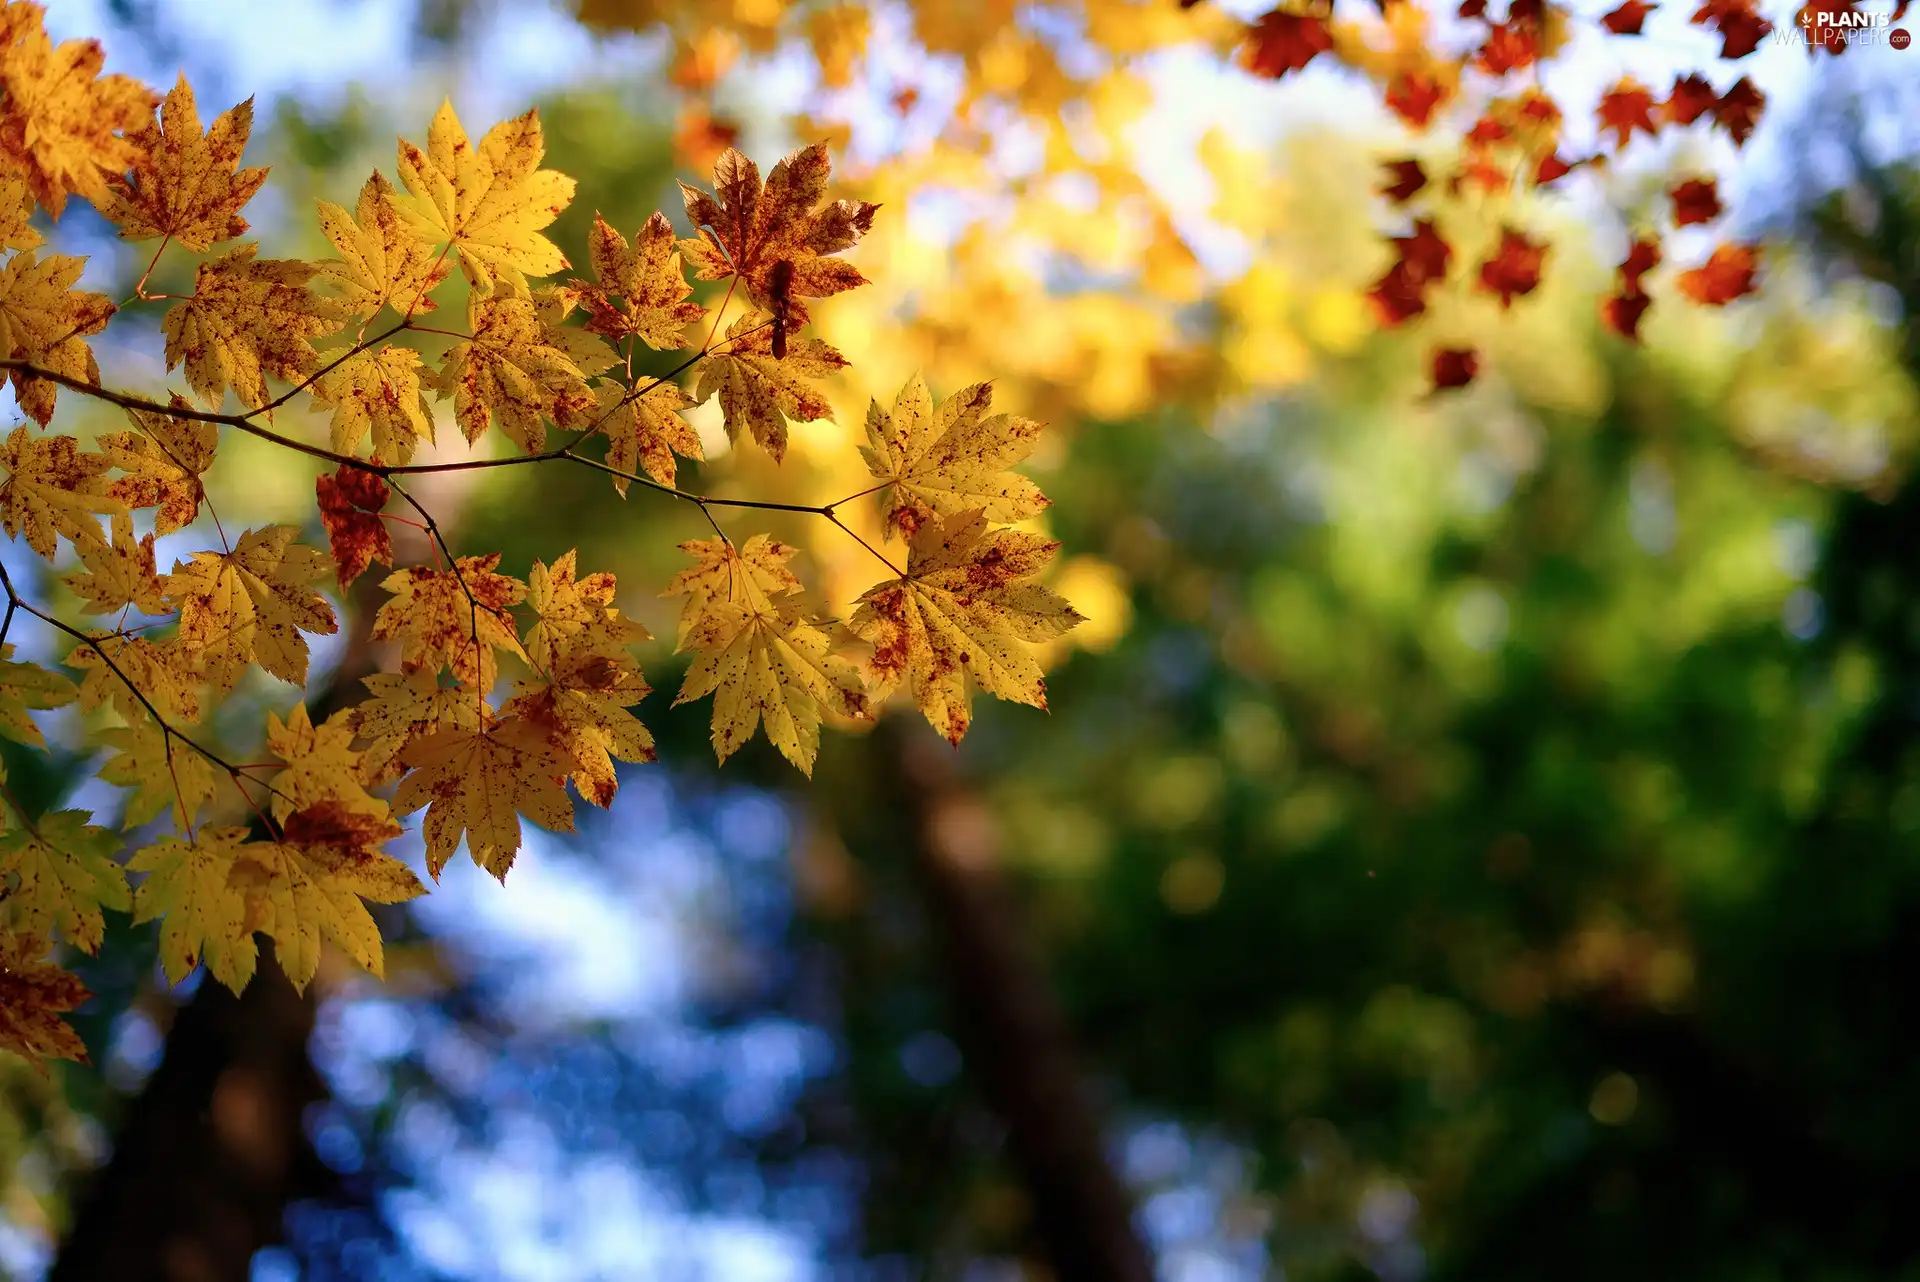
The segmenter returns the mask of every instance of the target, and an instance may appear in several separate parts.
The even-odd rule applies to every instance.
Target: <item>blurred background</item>
[[[1749,148],[1669,138],[1571,178],[1558,205],[1518,211],[1554,241],[1547,285],[1507,313],[1464,292],[1438,301],[1420,336],[1379,332],[1362,299],[1401,223],[1377,194],[1383,159],[1447,156],[1324,66],[1273,85],[1230,66],[1246,5],[1144,0],[812,1],[58,0],[48,27],[105,41],[110,67],[165,87],[184,68],[206,116],[256,94],[251,162],[274,172],[248,213],[269,254],[320,256],[312,199],[346,202],[450,94],[472,134],[537,102],[555,166],[581,185],[555,236],[577,264],[594,210],[627,232],[705,173],[730,141],[766,165],[802,141],[833,140],[841,192],[885,206],[853,260],[876,284],[815,307],[818,331],[854,361],[832,392],[839,420],[797,427],[785,467],[727,453],[716,415],[695,414],[714,462],[681,470],[690,489],[821,502],[865,485],[852,445],[867,402],[923,368],[937,396],[992,377],[999,406],[1052,424],[1033,465],[1064,548],[1053,582],[1092,620],[1049,653],[1052,713],[994,703],[956,754],[901,708],[871,735],[827,735],[811,786],[759,742],[716,771],[702,703],[674,710],[673,602],[656,602],[699,518],[581,470],[457,473],[427,494],[462,551],[502,550],[513,573],[575,545],[661,640],[643,649],[660,754],[570,838],[535,833],[504,887],[461,862],[417,905],[387,913],[389,982],[329,967],[304,1001],[263,975],[241,1000],[155,974],[151,929],[125,925],[77,968],[100,998],[76,1019],[99,1069],[0,1064],[0,1271],[15,1279],[956,1279],[1877,1279],[1919,1276],[1920,1118],[1920,490],[1913,478],[1920,329],[1920,175],[1910,164],[1916,81],[1889,48],[1820,61],[1768,47],[1746,66],[1774,100]],[[1719,312],[1687,307],[1659,271],[1641,348],[1603,330],[1595,305],[1632,221],[1676,171],[1721,166],[1736,231],[1770,238],[1764,293]],[[1547,72],[1577,137],[1596,88],[1629,71],[1654,84],[1712,53],[1679,6],[1640,41],[1581,47]],[[225,521],[312,520],[312,468],[241,437],[212,481]],[[115,808],[89,757],[8,749],[17,789]],[[145,262],[80,207],[58,229],[96,288],[123,297]],[[820,530],[733,522],[801,543],[807,581],[842,612],[871,575]],[[159,388],[157,315],[122,318],[99,346],[107,384]],[[1428,396],[1422,352],[1436,338],[1478,346],[1484,374],[1459,394]],[[1464,198],[1444,215],[1468,239],[1516,213]],[[1389,53],[1420,33],[1359,17]]]

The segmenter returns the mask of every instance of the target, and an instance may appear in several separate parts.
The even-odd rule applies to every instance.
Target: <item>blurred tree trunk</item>
[[[1108,1156],[1101,1123],[1073,1051],[1071,1033],[999,869],[997,826],[989,809],[959,778],[951,749],[915,719],[891,717],[872,735],[870,761],[889,812],[907,820],[892,836],[902,842],[938,937],[940,973],[965,1065],[1006,1132],[1012,1156],[1032,1202],[1034,1228],[1061,1282],[1152,1282],[1150,1258],[1133,1225],[1131,1201]]]
[[[324,1193],[331,1175],[313,1154],[302,1122],[307,1108],[325,1097],[325,1086],[307,1056],[315,1015],[314,989],[297,994],[274,960],[270,941],[262,940],[257,974],[239,998],[207,977],[173,1020],[161,1063],[126,1110],[106,1166],[96,1173],[77,1202],[76,1214],[50,1274],[50,1282],[245,1282],[256,1250],[284,1239],[283,1212],[292,1199]],[[379,576],[363,576],[345,610],[349,642],[332,682],[308,701],[315,722],[361,697],[360,677],[374,670],[370,633]]]

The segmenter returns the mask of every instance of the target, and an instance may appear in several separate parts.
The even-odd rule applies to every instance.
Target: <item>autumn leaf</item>
[[[62,576],[62,581],[83,600],[82,612],[96,614],[120,611],[129,607],[149,616],[167,613],[164,584],[156,571],[153,533],[136,539],[130,514],[118,513],[111,518],[111,543],[84,542],[75,546],[84,568]]]
[[[729,325],[726,350],[716,351],[703,366],[694,395],[701,404],[718,392],[728,438],[737,441],[744,430],[778,462],[784,457],[788,421],[833,420],[832,404],[815,388],[802,380],[802,376],[824,378],[848,365],[841,353],[819,339],[804,338],[791,341],[785,359],[773,358],[767,316],[750,314]]]
[[[101,455],[79,450],[76,438],[66,435],[35,438],[24,425],[10,433],[0,463],[8,475],[0,485],[0,526],[10,536],[23,538],[34,551],[52,561],[60,534],[76,544],[104,542],[95,514],[125,512],[124,504],[107,494],[108,485],[103,475],[109,465]]]
[[[1737,147],[1742,147],[1754,130],[1765,105],[1766,97],[1749,78],[1742,77],[1712,107],[1715,124],[1727,132]]]
[[[561,782],[571,769],[541,727],[514,716],[479,730],[441,729],[416,742],[403,753],[401,761],[411,769],[394,796],[394,809],[402,816],[427,807],[423,830],[430,874],[436,878],[464,836],[473,862],[503,880],[521,843],[520,815],[555,832],[574,830],[572,807]]]
[[[1680,227],[1709,222],[1718,217],[1722,211],[1715,179],[1708,177],[1687,180],[1669,189],[1669,195],[1673,203],[1675,224]]]
[[[42,813],[31,827],[16,828],[0,833],[0,880],[10,880],[13,888],[7,898],[16,929],[26,934],[48,936],[56,925],[67,942],[87,953],[96,954],[104,936],[103,907],[124,911],[132,904],[124,872],[114,858],[121,845],[115,832],[87,823],[92,816],[82,809]]]
[[[1773,29],[1772,24],[1758,14],[1755,0],[1706,0],[1689,21],[1695,25],[1707,25],[1718,31],[1722,38],[1721,58],[1730,60],[1744,57],[1754,52],[1762,41]]]
[[[597,214],[589,236],[590,258],[599,286],[575,282],[591,315],[587,328],[614,340],[637,337],[654,349],[682,348],[685,327],[705,316],[705,308],[688,300],[691,288],[684,276],[673,228],[664,215],[656,211],[636,234],[632,245]]]
[[[799,299],[827,297],[867,283],[857,268],[833,256],[853,246],[870,228],[879,205],[844,199],[822,205],[831,168],[826,146],[817,143],[794,152],[777,163],[762,186],[759,168],[739,151],[728,149],[715,164],[713,196],[684,183],[680,185],[689,221],[704,233],[679,243],[698,280],[716,280],[738,275],[748,299],[760,308],[771,310],[775,304],[769,286],[778,263],[789,263],[788,287],[794,323],[804,325],[809,315]]]
[[[189,837],[169,834],[135,852],[126,869],[147,875],[133,895],[134,924],[160,919],[159,957],[169,983],[179,985],[203,962],[214,979],[238,994],[252,978],[257,966],[257,946],[246,922],[246,900],[243,891],[231,882],[241,853],[250,843],[248,830],[236,827],[206,827]]]
[[[98,773],[104,782],[134,790],[125,807],[123,826],[130,828],[145,824],[164,810],[170,810],[177,830],[190,832],[200,808],[213,799],[217,777],[206,758],[152,719],[144,716],[128,725],[100,730],[99,739],[115,753],[104,762]]]
[[[133,509],[155,508],[155,534],[164,535],[189,525],[197,515],[204,493],[201,476],[212,466],[218,442],[218,428],[214,424],[155,411],[128,409],[126,414],[136,431],[100,434],[97,441],[104,459],[124,474],[107,486],[107,494]],[[185,399],[175,395],[171,403],[176,410],[190,409]]]
[[[1622,36],[1642,34],[1642,26],[1647,16],[1659,6],[1640,0],[1627,0],[1606,14],[1599,21],[1612,34]]]
[[[1754,291],[1759,254],[1758,246],[1723,244],[1718,246],[1705,264],[1681,273],[1678,281],[1680,289],[1692,300],[1702,305],[1721,306]]]
[[[270,810],[275,819],[284,821],[295,811],[330,804],[348,812],[384,819],[388,813],[387,802],[371,796],[365,785],[364,753],[352,747],[358,720],[344,709],[315,726],[304,704],[294,704],[284,722],[272,710],[267,713],[266,748],[285,765],[270,781]]]
[[[73,289],[84,268],[85,258],[55,254],[42,259],[30,248],[14,255],[0,270],[0,350],[10,359],[21,360],[87,384],[98,384],[98,367],[86,338],[101,331],[117,310],[105,295]],[[42,425],[50,422],[59,390],[58,384],[15,369],[8,372],[21,409]]]
[[[1677,76],[1662,109],[1663,118],[1679,125],[1688,125],[1715,108],[1717,96],[1710,82],[1697,72],[1682,76]]]
[[[1431,283],[1445,278],[1451,258],[1451,247],[1439,236],[1433,220],[1424,218],[1415,221],[1413,235],[1392,238],[1398,256],[1397,260],[1367,294],[1381,323],[1391,327],[1425,311],[1425,291]]]
[[[256,663],[271,675],[297,685],[305,684],[309,653],[303,633],[332,635],[338,627],[331,607],[308,585],[325,570],[326,557],[315,549],[293,542],[299,531],[293,526],[279,525],[244,532],[231,552],[196,551],[188,563],[176,562],[165,583],[167,595],[180,611],[180,639],[194,656],[208,682],[229,690],[250,663]]]
[[[1494,256],[1483,263],[1480,270],[1481,287],[1487,292],[1499,295],[1502,308],[1510,307],[1513,297],[1530,293],[1537,287],[1548,246],[1543,242],[1531,241],[1522,233],[1510,227],[1502,228],[1501,244]]]
[[[325,200],[316,202],[321,229],[340,257],[319,263],[319,275],[338,289],[340,298],[352,316],[369,319],[388,306],[409,319],[436,307],[429,295],[452,270],[452,263],[419,235],[401,213],[396,192],[386,178],[376,171],[363,185],[353,212]]]
[[[802,582],[785,566],[798,550],[765,534],[756,534],[737,545],[721,538],[688,541],[678,545],[680,551],[695,558],[697,564],[679,571],[660,595],[667,597],[685,595],[675,649],[685,650],[690,629],[707,613],[712,602],[745,603],[758,597],[773,597],[800,590]]]
[[[44,959],[49,946],[43,937],[0,930],[0,1048],[28,1059],[42,1076],[46,1075],[45,1059],[68,1059],[84,1064],[90,1062],[83,1042],[60,1015],[76,1008],[93,996],[76,976]]]
[[[967,674],[988,694],[1045,709],[1046,702],[1043,672],[1025,643],[1056,639],[1083,619],[1053,590],[1025,580],[1049,563],[1060,545],[1041,536],[1007,529],[989,530],[984,514],[969,511],[923,527],[912,540],[905,577],[882,583],[864,593],[849,627],[875,646],[870,666],[877,698],[904,681],[910,684],[918,707],[935,728],[957,745],[972,720]]]
[[[198,266],[194,296],[170,309],[162,321],[167,371],[184,362],[189,387],[209,406],[217,406],[228,388],[250,409],[264,408],[269,399],[265,374],[295,383],[314,371],[318,362],[308,340],[337,330],[347,313],[340,301],[320,297],[306,287],[316,268],[301,260],[256,260],[257,244],[247,243]]]
[[[1388,184],[1378,189],[1382,195],[1397,204],[1404,204],[1427,185],[1427,178],[1418,159],[1405,159],[1384,164]]]
[[[74,701],[78,692],[67,678],[36,663],[12,660],[14,648],[10,643],[0,644],[0,734],[43,751],[47,746],[41,731],[27,714],[29,710],[44,710],[63,706]]]
[[[330,447],[339,454],[355,454],[371,432],[373,456],[402,466],[410,461],[419,442],[434,440],[434,415],[422,391],[420,356],[411,349],[391,344],[348,354],[351,349],[337,348],[319,354],[318,363],[326,371],[316,378],[311,389],[315,402],[333,406]]]
[[[1540,55],[1537,34],[1530,24],[1506,22],[1491,25],[1484,43],[1475,55],[1475,65],[1487,74],[1498,78],[1534,64]]]
[[[482,291],[491,291],[501,281],[524,289],[527,277],[546,277],[569,266],[564,254],[542,233],[574,198],[575,180],[554,170],[538,168],[545,152],[541,124],[536,110],[497,124],[473,147],[449,101],[443,101],[429,128],[425,151],[404,139],[399,142],[398,173],[409,194],[394,197],[401,216],[426,242],[451,244],[469,281]]]
[[[139,696],[144,696],[163,716],[190,724],[200,719],[200,679],[176,637],[158,644],[143,637],[97,636],[69,651],[64,664],[87,672],[80,686],[79,705],[91,712],[110,702],[129,723],[151,714]]]
[[[17,176],[0,173],[0,248],[19,250],[37,249],[45,244],[45,239],[30,221],[36,210],[34,198],[26,183]]]
[[[1240,56],[1240,64],[1255,75],[1275,80],[1290,72],[1301,70],[1320,54],[1333,50],[1333,39],[1323,15],[1290,13],[1281,9],[1275,9],[1263,15],[1248,28]]]
[[[1597,111],[1601,134],[1614,131],[1616,148],[1624,149],[1636,129],[1654,137],[1659,127],[1653,119],[1654,99],[1645,86],[1630,77],[1623,77],[1602,96]]]
[[[1417,71],[1404,71],[1395,75],[1389,83],[1384,96],[1385,105],[1413,129],[1426,129],[1438,109],[1451,95],[1445,84],[1437,77]]]
[[[1019,521],[1039,514],[1049,503],[1033,481],[1005,470],[1029,457],[1043,424],[1010,414],[987,415],[993,393],[989,383],[977,383],[956,392],[935,409],[923,378],[916,372],[902,388],[890,413],[873,400],[867,418],[867,444],[859,449],[871,475],[888,486],[882,497],[888,530],[910,536],[928,520],[972,509],[983,510],[990,521]]]
[[[1479,364],[1477,353],[1472,348],[1439,348],[1432,353],[1430,371],[1432,385],[1435,390],[1455,389],[1471,383],[1477,376]]]
[[[630,645],[650,639],[648,631],[612,604],[616,589],[615,576],[605,571],[577,577],[577,553],[571,549],[550,567],[536,559],[529,576],[527,601],[536,616],[525,637],[525,653],[537,669],[550,669],[566,652],[591,653],[623,660]]]
[[[519,717],[540,730],[568,763],[571,779],[583,798],[603,809],[611,803],[619,786],[613,761],[644,762],[656,759],[652,736],[626,708],[637,703],[651,690],[628,655],[594,644],[591,631],[577,632],[552,652],[541,676],[517,682],[516,694],[500,708],[502,717]]]
[[[251,98],[222,113],[204,135],[191,86],[182,73],[161,108],[159,125],[150,121],[127,136],[138,150],[129,178],[116,173],[107,179],[112,195],[101,207],[101,214],[118,226],[121,238],[135,241],[165,236],[193,251],[204,251],[216,242],[244,234],[249,225],[238,213],[266,180],[266,168],[237,168],[252,128],[253,106]]]
[[[498,679],[497,649],[525,659],[507,608],[522,601],[527,587],[519,580],[495,573],[501,554],[458,558],[450,571],[411,567],[389,576],[381,586],[394,596],[378,610],[371,634],[377,639],[401,639],[404,671],[448,667],[461,684],[489,691]]]
[[[624,498],[631,484],[630,476],[643,473],[663,486],[674,486],[676,475],[676,455],[697,460],[705,457],[698,434],[679,412],[696,404],[678,385],[663,381],[648,387],[636,397],[620,384],[606,384],[597,389],[599,407],[597,431],[608,438],[607,465],[629,475],[612,477],[615,490]]]
[[[552,344],[531,299],[508,295],[475,293],[469,300],[469,328],[473,338],[455,343],[446,352],[436,388],[442,399],[454,398],[455,416],[469,442],[477,441],[496,420],[505,434],[530,454],[544,448],[547,418],[563,425],[584,425],[597,402],[580,369],[565,351]]]
[[[1640,341],[1638,326],[1651,302],[1649,295],[1629,289],[1604,299],[1601,305],[1601,312],[1604,323],[1622,337],[1636,343]]]
[[[39,204],[57,221],[70,191],[96,202],[108,199],[107,177],[132,167],[141,152],[133,136],[148,123],[159,96],[124,74],[100,75],[106,57],[98,40],[67,40],[55,48],[43,28],[43,5],[14,0],[0,10],[0,155],[7,158],[6,168],[24,178]]]
[[[381,513],[389,498],[391,489],[379,473],[344,465],[334,473],[316,477],[316,498],[340,585],[344,590],[375,561],[392,566],[392,538]]]
[[[420,670],[405,674],[377,673],[361,678],[370,695],[351,710],[351,723],[357,736],[368,741],[361,763],[366,784],[371,787],[398,779],[404,771],[398,759],[408,746],[442,728],[473,732],[488,724],[488,711],[467,687],[441,685],[435,672]]]

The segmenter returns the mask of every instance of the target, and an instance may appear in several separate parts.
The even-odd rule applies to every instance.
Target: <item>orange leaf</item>
[[[1426,310],[1424,292],[1429,283],[1445,277],[1452,250],[1438,234],[1431,220],[1419,219],[1412,236],[1393,238],[1400,258],[1368,292],[1383,325],[1393,327]]]
[[[1417,129],[1426,129],[1437,109],[1449,96],[1447,89],[1438,78],[1424,72],[1411,71],[1398,73],[1389,83],[1385,96],[1385,105],[1410,126]]]
[[[1718,217],[1723,209],[1717,193],[1717,183],[1713,177],[1687,180],[1670,189],[1669,194],[1673,202],[1675,222],[1680,227],[1709,222]]]
[[[1490,76],[1501,76],[1534,64],[1538,55],[1538,42],[1535,30],[1510,22],[1495,24],[1489,31],[1487,39],[1475,56],[1476,65]]]
[[[380,514],[390,496],[389,486],[379,474],[359,468],[344,466],[332,475],[320,475],[316,480],[318,503],[342,589],[348,586],[375,561],[392,566],[391,534]]]
[[[1658,6],[1639,0],[1626,0],[1623,4],[1602,17],[1601,24],[1614,35],[1640,35],[1645,18]]]
[[[1541,270],[1548,247],[1545,243],[1531,241],[1522,233],[1510,227],[1503,229],[1500,247],[1495,256],[1482,264],[1480,275],[1482,288],[1488,292],[1498,294],[1503,308],[1509,307],[1514,296],[1532,292],[1539,284]]]
[[[1684,126],[1692,123],[1701,116],[1713,111],[1718,98],[1711,84],[1704,76],[1695,73],[1676,78],[1668,98],[1663,105],[1663,115],[1670,122]]]
[[[1720,306],[1754,291],[1759,252],[1758,246],[1724,244],[1716,248],[1707,262],[1701,266],[1682,273],[1679,279],[1680,288],[1688,297],[1703,305]]]
[[[1749,78],[1744,77],[1723,94],[1712,109],[1715,123],[1726,130],[1737,146],[1742,146],[1753,131],[1766,102],[1766,97]]]
[[[1606,299],[1602,303],[1601,312],[1604,323],[1622,337],[1634,342],[1639,343],[1638,326],[1651,301],[1645,293],[1629,291]]]
[[[1755,0],[1707,0],[1692,17],[1691,22],[1696,25],[1710,25],[1722,36],[1723,44],[1720,56],[1726,59],[1738,59],[1751,54],[1772,30],[1772,24],[1758,14]]]
[[[1619,268],[1623,293],[1630,294],[1642,292],[1642,277],[1660,263],[1661,257],[1659,245],[1651,239],[1641,238],[1634,241]]]
[[[1597,111],[1601,132],[1614,130],[1618,148],[1625,148],[1636,128],[1652,136],[1658,128],[1651,115],[1655,102],[1647,88],[1631,77],[1624,77],[1601,98]]]
[[[1253,74],[1275,80],[1290,72],[1302,69],[1320,54],[1332,50],[1333,42],[1325,17],[1293,14],[1276,8],[1262,16],[1248,30],[1240,58],[1241,64]]]
[[[1386,163],[1384,167],[1391,182],[1380,189],[1381,194],[1397,204],[1403,204],[1425,187],[1427,180],[1420,162],[1414,158]]]
[[[1442,348],[1433,351],[1431,361],[1431,375],[1433,388],[1437,391],[1459,388],[1473,381],[1478,371],[1478,360],[1476,352],[1470,348]]]

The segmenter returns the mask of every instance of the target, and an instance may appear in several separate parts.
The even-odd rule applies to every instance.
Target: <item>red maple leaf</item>
[[[1384,96],[1385,105],[1414,129],[1425,129],[1436,111],[1449,95],[1444,85],[1434,76],[1421,72],[1402,71],[1393,77]]]
[[[1646,87],[1630,77],[1623,77],[1601,99],[1597,109],[1601,132],[1615,131],[1618,148],[1625,148],[1635,128],[1654,136],[1658,127],[1652,117],[1655,101]]]
[[[1472,382],[1478,373],[1478,356],[1473,348],[1440,348],[1433,352],[1431,358],[1431,376],[1433,388],[1437,391],[1460,388]]]
[[[1679,278],[1680,289],[1692,300],[1703,305],[1720,306],[1754,291],[1760,248],[1749,245],[1724,244],[1716,248],[1705,264],[1682,273]]]
[[[1246,43],[1241,52],[1241,64],[1255,75],[1273,79],[1303,68],[1320,54],[1332,50],[1332,39],[1325,17],[1289,13],[1276,8],[1263,16],[1247,30]]]
[[[1457,195],[1463,185],[1470,185],[1489,195],[1504,193],[1510,189],[1513,176],[1508,168],[1483,155],[1471,157],[1462,169],[1449,179],[1449,193]]]
[[[1397,204],[1404,204],[1426,185],[1427,179],[1420,162],[1414,158],[1384,163],[1389,184],[1380,188],[1380,193]]]
[[[1500,76],[1529,66],[1536,60],[1538,52],[1537,33],[1531,28],[1509,22],[1494,25],[1489,31],[1486,41],[1476,54],[1476,64],[1489,75]]]
[[[1658,6],[1640,0],[1626,0],[1623,4],[1603,16],[1600,21],[1613,35],[1640,35],[1645,18]]]
[[[1698,73],[1676,78],[1669,96],[1662,108],[1667,120],[1679,125],[1689,125],[1703,115],[1713,111],[1718,98],[1710,82]]]
[[[1451,250],[1430,219],[1418,219],[1412,235],[1391,239],[1399,258],[1368,293],[1384,326],[1393,327],[1426,310],[1424,294],[1429,284],[1444,278],[1451,258]]]
[[[1522,233],[1510,227],[1505,227],[1497,254],[1482,264],[1480,271],[1481,287],[1488,292],[1498,294],[1503,308],[1510,307],[1513,297],[1530,293],[1538,286],[1548,244],[1531,241]]]
[[[1661,261],[1661,252],[1658,242],[1649,238],[1638,238],[1631,245],[1626,257],[1618,267],[1623,294],[1643,293],[1642,277],[1655,268]]]
[[[1638,326],[1651,301],[1648,295],[1640,292],[1629,291],[1604,299],[1601,306],[1602,319],[1607,326],[1622,337],[1636,343],[1640,341]]]
[[[1483,116],[1466,134],[1464,140],[1468,146],[1477,147],[1489,146],[1507,139],[1511,134],[1510,128],[1505,124],[1488,116]]]
[[[1712,110],[1715,122],[1729,133],[1737,146],[1742,146],[1752,133],[1765,105],[1766,97],[1753,83],[1750,78],[1744,77],[1719,98]]]
[[[1750,55],[1773,28],[1771,23],[1758,14],[1755,0],[1706,0],[1690,20],[1692,24],[1713,26],[1722,37],[1723,45],[1720,56],[1726,59],[1737,59]]]
[[[1686,180],[1670,189],[1669,194],[1673,202],[1675,223],[1679,227],[1709,222],[1718,217],[1723,209],[1717,193],[1717,182],[1713,177]]]
[[[389,486],[381,475],[361,468],[344,465],[332,475],[323,474],[316,478],[318,505],[342,588],[347,587],[375,561],[392,566],[391,535],[380,514],[390,496]]]

